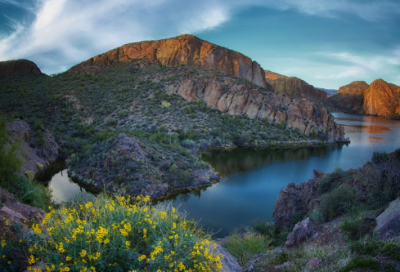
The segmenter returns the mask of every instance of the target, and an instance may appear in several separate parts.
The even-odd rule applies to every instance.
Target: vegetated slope
[[[265,79],[268,80],[273,80],[281,78],[287,78],[287,76],[276,73],[268,70],[264,70],[265,75]]]
[[[381,79],[377,79],[369,85],[363,81],[357,81],[340,88],[337,95],[330,97],[329,100],[336,108],[349,113],[383,116],[384,117],[396,119],[400,117],[400,87],[390,83],[388,83]]]
[[[82,63],[57,76],[8,82],[0,87],[5,99],[0,102],[0,107],[10,116],[26,119],[31,123],[41,119],[45,126],[54,132],[57,140],[64,152],[70,155],[68,166],[70,174],[78,181],[99,188],[133,194],[146,194],[156,197],[177,188],[211,184],[216,177],[215,173],[195,155],[198,150],[207,148],[252,145],[272,145],[301,143],[306,144],[311,140],[319,142],[334,142],[343,138],[343,128],[335,123],[332,116],[323,108],[317,107],[307,99],[295,99],[273,93],[269,85],[258,84],[254,72],[247,73],[254,63],[247,65],[247,58],[239,53],[215,46],[191,36],[181,36],[175,39],[131,44],[109,52]],[[167,58],[166,52],[169,42],[181,44],[171,54],[176,57]],[[160,48],[151,59],[145,54],[157,44]],[[233,76],[237,63],[239,76],[248,77],[251,81]],[[206,57],[199,48],[199,43],[201,48],[211,46]],[[218,52],[225,54],[221,61],[215,62],[220,57]],[[140,58],[131,59],[126,56]]]

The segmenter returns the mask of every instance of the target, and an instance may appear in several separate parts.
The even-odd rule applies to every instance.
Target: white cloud
[[[333,1],[329,0],[250,0],[246,1],[238,0],[208,0],[198,1],[176,0],[96,0],[31,0],[27,1],[5,0],[0,0],[0,3],[6,3],[27,9],[35,15],[33,22],[20,21],[13,24],[14,31],[8,36],[0,39],[0,60],[5,60],[17,58],[27,58],[36,62],[43,71],[49,73],[58,72],[90,57],[126,43],[151,39],[165,38],[185,33],[194,33],[215,28],[230,20],[232,14],[246,8],[257,6],[278,9],[294,9],[306,14],[313,15],[335,17],[344,12],[351,13],[368,20],[376,20],[389,13],[400,14],[400,5],[394,1],[382,1],[342,0]],[[356,61],[363,61],[354,58],[354,67],[366,66]],[[376,63],[367,63],[377,66],[380,61]],[[339,58],[342,56],[338,55],[333,57]],[[393,63],[399,62],[397,58]]]

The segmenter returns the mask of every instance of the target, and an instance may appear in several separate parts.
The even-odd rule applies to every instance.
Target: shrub
[[[323,194],[331,191],[339,186],[339,178],[340,180],[344,176],[346,172],[345,172],[340,168],[336,168],[333,173],[329,174],[325,176],[319,181],[318,192],[321,196]]]
[[[149,204],[150,197],[137,197],[138,201],[134,202],[124,196],[111,199],[102,194],[93,202],[80,203],[74,207],[66,206],[56,211],[52,210],[47,214],[41,225],[33,224],[32,228],[34,232],[31,242],[29,251],[31,252],[28,258],[30,265],[42,261],[51,269],[61,271],[154,271],[160,269],[166,271],[180,270],[205,271],[219,270],[221,266],[220,257],[210,252],[213,242],[209,240],[209,236],[197,229],[196,224],[175,213],[175,209],[168,206],[160,206],[154,207]]]
[[[380,264],[379,262],[371,258],[367,258],[356,257],[356,258],[351,260],[345,267],[338,271],[343,272],[349,272],[359,268],[362,269],[364,269],[370,271],[377,271],[379,270],[381,265]]]
[[[326,221],[340,215],[344,214],[352,208],[356,202],[356,190],[348,185],[344,184],[328,193],[324,194],[321,198],[321,203],[319,209],[323,216]]]
[[[240,135],[241,136],[235,138],[234,140],[234,144],[237,146],[245,146],[251,139],[250,135],[248,134],[244,134]]]
[[[10,240],[1,240],[0,251],[0,270],[6,272],[8,272],[17,271],[18,265],[18,264],[15,260],[16,255],[20,252],[16,252],[19,248],[14,241]]]
[[[184,147],[188,149],[190,149],[196,147],[196,143],[192,140],[188,139],[186,139],[182,141],[181,144]]]
[[[385,152],[381,152],[375,151],[376,152],[373,152],[372,160],[375,164],[384,163],[382,162],[387,162],[389,159],[389,155]]]
[[[399,148],[394,151],[395,157],[396,158],[399,160],[400,160],[400,148]]]
[[[324,223],[324,218],[322,214],[319,210],[315,209],[316,210],[313,210],[310,216],[311,219],[318,225]]]
[[[252,232],[247,232],[242,235],[235,233],[231,235],[229,241],[224,246],[233,256],[237,258],[240,265],[244,266],[244,264],[251,260],[253,254],[256,254],[265,252],[271,240],[266,240],[262,235]]]

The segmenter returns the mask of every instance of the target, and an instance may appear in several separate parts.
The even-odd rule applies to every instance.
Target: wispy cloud
[[[400,14],[400,5],[397,0],[339,0],[335,1],[327,0],[250,0],[246,1],[238,0],[208,0],[198,1],[176,0],[151,0],[147,1],[137,0],[88,0],[84,1],[76,0],[0,0],[0,3],[6,3],[27,9],[34,14],[34,20],[12,22],[12,33],[0,39],[0,60],[4,60],[16,58],[27,58],[37,62],[44,72],[50,73],[60,71],[90,57],[126,43],[143,40],[164,38],[185,33],[196,33],[218,27],[231,20],[233,14],[245,8],[257,6],[283,10],[292,9],[305,14],[316,16],[340,17],[341,13],[350,13],[368,20],[376,20],[392,14]]]

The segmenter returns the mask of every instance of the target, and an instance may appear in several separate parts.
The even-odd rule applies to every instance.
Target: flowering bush
[[[220,256],[214,254],[210,251],[214,245],[209,240],[207,235],[196,228],[196,224],[185,220],[183,216],[175,213],[175,208],[168,206],[154,208],[149,202],[150,198],[138,196],[134,201],[128,197],[119,197],[112,199],[100,195],[97,200],[65,207],[58,210],[50,209],[41,225],[33,224],[32,228],[34,233],[29,251],[29,264],[33,265],[40,261],[45,263],[46,271],[176,271],[218,271],[221,267]]]

